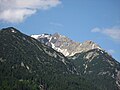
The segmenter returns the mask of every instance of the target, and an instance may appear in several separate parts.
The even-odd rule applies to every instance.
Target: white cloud
[[[4,21],[14,23],[18,22],[17,23],[21,22],[27,17],[32,15],[32,14],[36,13],[37,10],[44,10],[48,9],[52,7],[54,7],[61,3],[61,1],[59,0],[0,0],[0,21]]]
[[[31,10],[23,9],[24,10],[21,9],[17,10],[19,9],[15,10],[9,10],[11,9],[7,10],[1,13],[0,18],[0,20],[4,20],[4,21],[13,23],[16,22],[21,22],[27,17],[35,13],[36,11],[35,10]],[[12,12],[12,13],[11,14],[11,12]]]
[[[110,28],[104,28],[106,29],[94,28],[90,31],[92,32],[98,32],[106,35],[110,37],[115,40],[120,41],[120,27],[114,27]]]
[[[100,28],[96,28],[98,27],[94,28],[90,31],[93,32],[100,32]]]
[[[119,40],[120,42],[120,28],[109,28],[111,29],[106,29],[101,32],[105,34],[116,40]]]

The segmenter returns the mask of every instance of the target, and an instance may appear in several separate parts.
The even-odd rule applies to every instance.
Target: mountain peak
[[[91,40],[88,40],[84,42],[91,44],[92,42],[92,44],[95,43]]]
[[[77,53],[83,52],[93,49],[97,49],[95,48],[101,49],[100,46],[93,42],[94,41],[89,40],[82,43],[76,42],[72,40],[65,36],[58,33],[54,33],[53,35],[49,34],[45,35],[45,34],[38,35],[34,35],[30,36],[45,44],[51,47],[59,52],[60,52],[66,56],[72,56],[76,54]]]
[[[52,35],[60,36],[61,35],[57,32]]]
[[[19,32],[20,34],[20,31],[13,27],[9,27],[1,29],[1,31],[6,32],[16,33]]]

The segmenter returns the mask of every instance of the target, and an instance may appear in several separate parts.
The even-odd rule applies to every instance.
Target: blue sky
[[[36,34],[49,33],[53,34],[53,33],[57,32],[66,36],[77,42],[83,42],[87,40],[91,40],[97,43],[98,44],[105,50],[112,54],[113,57],[120,62],[120,0],[48,0],[41,3],[42,0],[31,0],[29,1],[25,0],[21,0],[22,6],[19,0],[2,0],[4,1],[0,1],[1,6],[0,7],[0,28],[8,27],[11,26],[15,27],[24,33],[28,34],[26,35]],[[29,2],[29,4],[23,4],[24,3],[28,2],[27,3]],[[12,1],[16,1],[16,3],[14,2]],[[15,7],[13,7],[13,3]]]

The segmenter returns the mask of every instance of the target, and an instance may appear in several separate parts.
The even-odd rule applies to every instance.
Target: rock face
[[[43,43],[51,47],[57,51],[60,52],[66,56],[72,56],[76,54],[77,53],[79,53],[89,51],[89,50],[98,48],[101,49],[100,46],[99,46],[95,43],[91,41],[86,41],[82,43],[76,42],[72,40],[65,36],[61,35],[57,33],[56,33],[52,35],[50,34],[46,34],[36,35],[32,35],[30,36],[36,39],[42,43]]]

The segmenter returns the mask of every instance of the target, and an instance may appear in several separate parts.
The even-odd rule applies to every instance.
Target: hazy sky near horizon
[[[83,42],[87,40],[91,40],[95,42],[100,45],[103,49],[110,53],[114,58],[120,62],[120,0],[0,0],[0,28],[11,27],[11,26],[15,27],[24,33],[28,35],[35,34],[49,33],[52,34],[57,32],[66,36],[77,42]]]

